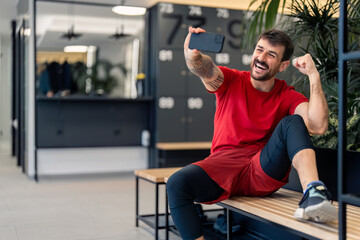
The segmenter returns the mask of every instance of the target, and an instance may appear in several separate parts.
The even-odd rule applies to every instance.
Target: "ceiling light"
[[[144,15],[146,12],[146,8],[142,7],[123,6],[116,6],[112,8],[112,10],[113,12],[121,15],[133,15],[131,16],[138,15]]]
[[[64,52],[87,52],[88,50],[88,46],[82,45],[70,45],[65,47],[64,48]]]

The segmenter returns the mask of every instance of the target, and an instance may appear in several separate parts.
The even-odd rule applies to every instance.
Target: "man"
[[[202,28],[190,28],[184,44],[185,59],[189,69],[200,78],[207,90],[216,95],[217,105],[214,122],[214,132],[211,153],[208,158],[185,167],[171,176],[168,181],[167,186],[171,214],[175,224],[183,239],[204,239],[200,221],[193,202],[212,203],[223,200],[232,195],[265,196],[274,192],[287,183],[290,170],[292,164],[297,171],[300,179],[304,194],[294,215],[295,218],[322,222],[331,221],[337,218],[337,211],[330,202],[328,191],[318,177],[315,155],[309,134],[322,134],[326,132],[328,127],[328,107],[322,90],[320,76],[313,61],[311,56],[307,54],[294,60],[293,66],[308,77],[310,82],[310,101],[304,96],[296,91],[284,81],[275,78],[276,74],[285,70],[290,63],[290,58],[294,50],[293,41],[284,33],[277,30],[271,30],[264,33],[260,36],[253,54],[250,72],[240,71],[223,67],[216,66],[210,57],[195,49],[188,49],[191,33],[206,32]]]

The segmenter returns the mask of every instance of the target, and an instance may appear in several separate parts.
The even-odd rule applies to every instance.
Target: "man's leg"
[[[301,116],[298,115],[286,116],[283,120],[282,119],[274,131],[269,141],[261,152],[260,161],[262,167],[266,174],[277,180],[281,181],[286,175],[292,163],[298,172],[302,185],[304,191],[307,187],[307,184],[318,179],[316,164],[315,154],[311,140],[303,120]]]
[[[280,181],[285,178],[291,163],[297,171],[301,182],[304,193],[304,197],[299,204],[299,208],[295,213],[294,217],[301,219],[309,219],[322,222],[333,220],[337,218],[337,213],[335,209],[329,201],[329,194],[323,183],[319,181],[316,163],[315,153],[313,149],[312,143],[306,127],[302,118],[298,115],[293,115],[284,118],[278,125],[269,141],[261,152],[260,159],[260,163],[265,173],[271,177]]]
[[[316,161],[315,151],[312,149],[304,149],[296,153],[292,160],[292,163],[294,167],[297,171],[300,179],[303,191],[307,189],[308,184],[309,184],[314,181],[318,181],[319,180],[317,168]]]
[[[171,176],[166,184],[168,196],[171,215],[175,225],[180,233],[182,238],[186,240],[203,239],[202,224],[197,211],[193,202],[206,202],[215,200],[220,197],[224,190],[213,181],[201,167],[194,165],[188,165]]]

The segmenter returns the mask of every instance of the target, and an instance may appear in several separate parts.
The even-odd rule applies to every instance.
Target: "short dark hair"
[[[275,45],[280,45],[285,47],[285,50],[281,61],[285,61],[290,60],[291,57],[294,51],[294,45],[290,37],[285,33],[279,30],[272,29],[264,32],[259,36],[258,41],[261,39],[265,39],[269,41],[272,45],[277,46]]]

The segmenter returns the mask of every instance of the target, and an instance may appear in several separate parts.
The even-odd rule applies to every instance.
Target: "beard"
[[[251,68],[250,73],[252,78],[259,81],[265,81],[270,79],[274,77],[279,71],[280,65],[273,69],[270,69],[268,65],[264,62],[262,62],[257,59],[255,59],[251,64]],[[264,74],[256,76],[255,73],[256,64],[261,65],[262,68],[267,69],[267,70]]]

